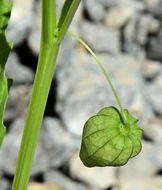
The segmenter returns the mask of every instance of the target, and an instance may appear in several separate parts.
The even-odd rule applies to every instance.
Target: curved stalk
[[[125,116],[123,108],[118,97],[116,92],[110,79],[101,62],[97,56],[95,54],[91,48],[82,40],[77,36],[71,32],[68,31],[67,33],[71,36],[73,37],[83,45],[90,53],[94,58],[104,74],[112,90],[118,104],[120,108],[121,112],[122,118],[125,124],[129,123],[127,121],[127,120],[126,116]]]

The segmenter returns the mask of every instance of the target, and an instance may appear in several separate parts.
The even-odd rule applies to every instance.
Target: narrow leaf
[[[65,35],[70,24],[77,9],[81,0],[65,0],[63,7],[59,16],[58,23],[57,22],[57,27],[59,31],[58,38],[59,38],[59,42],[62,42],[60,41],[64,38],[64,34]]]
[[[12,83],[12,81],[11,79],[7,79],[5,75],[5,66],[7,59],[12,47],[12,43],[7,41],[6,36],[6,30],[10,16],[11,11],[12,7],[12,2],[9,2],[5,0],[0,0],[0,148],[1,146],[5,135],[6,129],[3,123],[3,118],[4,112],[9,90]]]

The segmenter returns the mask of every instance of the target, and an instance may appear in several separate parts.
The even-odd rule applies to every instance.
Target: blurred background
[[[109,167],[101,168],[87,168],[83,165],[78,156],[81,140],[81,135],[84,124],[89,117],[96,114],[101,108],[112,105],[118,106],[114,96],[102,72],[89,53],[79,44],[69,36],[66,36],[62,44],[59,55],[43,120],[36,152],[32,168],[30,182],[28,190],[138,190],[162,190],[162,62],[162,0],[82,0],[74,20],[69,30],[81,37],[94,51],[99,57],[110,76],[124,108],[127,108],[135,117],[139,118],[139,125],[144,131],[142,139],[142,152],[136,157],[130,160],[125,166],[118,168]],[[14,174],[27,108],[31,94],[32,86],[37,65],[39,51],[41,28],[41,0],[14,0],[14,5],[7,33],[8,40],[14,42],[14,47],[9,57],[6,67],[6,73],[9,78],[13,78],[14,82],[10,91],[5,116],[5,124],[7,127],[7,133],[0,154],[0,190],[10,190]],[[58,13],[64,0],[60,0],[56,2]]]

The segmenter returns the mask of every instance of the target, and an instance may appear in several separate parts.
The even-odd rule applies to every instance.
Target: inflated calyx
[[[126,121],[123,121],[121,113],[114,107],[107,107],[100,110],[96,115],[92,117],[85,123],[82,136],[82,141],[80,153],[80,157],[84,165],[88,167],[101,166],[101,167],[106,166],[121,166],[127,163],[129,159],[137,155],[141,150],[141,144],[140,139],[142,134],[142,130],[137,126],[137,119],[135,118],[126,110],[123,111]]]

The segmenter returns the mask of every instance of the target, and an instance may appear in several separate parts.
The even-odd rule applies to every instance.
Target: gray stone
[[[107,58],[108,56],[103,57],[103,63],[109,63],[109,71],[107,72],[111,73],[112,79],[117,86],[116,87],[118,94],[119,97],[124,108],[127,108],[130,112],[135,117],[139,119],[139,126],[143,129],[147,131],[148,128],[151,128],[150,123],[153,122],[154,118],[154,114],[152,110],[152,108],[149,104],[149,102],[148,95],[144,89],[145,89],[145,85],[142,74],[141,73],[141,60],[135,59],[134,57],[126,55],[121,55],[117,57],[114,60],[110,61]]]
[[[57,77],[58,73],[60,78],[61,77],[63,76],[65,71],[69,68],[69,66],[72,61],[73,57],[73,53],[75,50],[76,40],[71,37],[72,36],[66,35],[62,43],[61,44],[60,50],[59,53],[57,60],[57,64],[56,71],[55,73]],[[57,72],[58,71],[60,72]]]
[[[58,185],[53,183],[52,184],[44,183],[39,183],[33,182],[28,185],[28,189],[26,190],[67,190]]]
[[[138,45],[136,38],[137,40],[138,31],[136,30],[138,30],[136,26],[138,21],[138,17],[135,15],[127,24],[124,28],[123,35],[124,40],[123,44],[123,48],[126,53],[133,54],[133,55],[135,54],[137,55],[140,50],[141,52],[140,46],[139,48],[139,43]]]
[[[144,6],[143,2],[137,1],[133,1],[125,0],[123,1],[119,1],[119,3],[118,5],[113,7],[107,11],[107,14],[105,18],[105,22],[108,27],[113,28],[120,28],[124,26],[129,20],[133,18],[134,15],[139,13],[140,12],[144,10]],[[129,6],[129,10],[128,8]]]
[[[154,132],[153,123],[155,118],[151,105],[149,104],[148,95],[147,95],[143,92],[145,91],[141,89],[141,91],[137,93],[137,91],[132,98],[132,100],[128,106],[129,109],[132,115],[133,115],[138,119],[139,119],[138,123],[137,123],[139,127],[143,129],[144,133],[148,138],[153,139],[153,130]]]
[[[80,140],[73,137],[63,128],[59,120],[58,120],[51,118],[45,118],[43,121],[43,125],[41,128],[39,137],[38,141],[38,145],[36,151],[32,169],[32,174],[36,174],[36,173],[48,171],[49,168],[58,167],[67,162],[73,153],[74,151],[78,150],[80,144]]]
[[[74,154],[70,160],[69,164],[70,168],[70,172],[73,178],[75,178],[85,182],[90,186],[93,188],[96,187],[99,189],[106,189],[109,187],[113,186],[117,183],[116,172],[116,168],[112,167],[99,167],[89,168],[85,167],[79,158],[79,153],[77,152],[78,153]]]
[[[146,80],[151,80],[155,78],[160,74],[162,73],[162,68],[161,63],[157,61],[145,60],[142,65],[142,69],[141,67],[142,73],[143,75]]]
[[[40,151],[40,155],[37,156],[37,159],[35,163],[38,168],[40,164],[41,166],[45,159],[47,163],[43,163],[46,164],[47,164],[48,168],[49,166],[54,167],[58,167],[60,166],[68,160],[75,150],[78,150],[80,145],[80,139],[75,138],[64,129],[59,121],[53,118],[47,117],[43,120],[43,127],[41,128],[39,142],[40,140],[41,147],[43,147],[43,151],[44,152]]]
[[[1,190],[7,190],[11,188],[10,186],[12,185],[5,179],[1,177],[0,178],[0,186]]]
[[[142,14],[141,10],[139,11],[138,12],[135,8],[131,8],[134,10],[134,15],[132,12],[132,17],[128,20],[127,24],[124,26],[123,31],[123,48],[126,52],[131,54],[138,55],[144,54],[145,57],[145,51],[146,51],[143,47],[150,44],[151,42],[148,43],[148,35],[151,34],[155,34],[159,31],[160,27],[160,23],[159,20],[155,19],[151,14]],[[152,37],[151,38],[152,40]],[[150,47],[149,48],[150,50]]]
[[[63,40],[61,44],[57,60],[56,74],[57,74],[57,70],[59,70],[59,75],[61,76],[66,69],[67,68],[68,68],[70,63],[71,63],[73,55],[73,53],[75,50],[77,46],[77,42],[74,38],[67,34]],[[74,33],[75,35],[79,35],[80,27],[80,25],[82,21],[82,13],[83,9],[82,4],[81,4],[78,9],[71,24],[69,28],[69,31]]]
[[[40,134],[39,136],[38,143],[33,164],[32,170],[32,174],[36,174],[36,173],[48,171],[49,168],[58,167],[67,162],[71,155],[72,155],[73,151],[78,150],[80,143],[80,141],[74,137],[73,137],[68,133],[65,130],[62,126],[59,120],[57,120],[53,118],[45,117],[47,118],[44,118],[42,126],[40,130]]]
[[[13,42],[15,46],[19,44],[25,39],[28,34],[30,25],[32,24],[32,20],[34,4],[34,0],[23,1],[19,0],[14,0],[12,12],[11,17],[7,31],[7,36],[8,40]]]
[[[138,177],[140,178],[145,177],[149,177],[151,178],[155,173],[157,169],[157,166],[155,166],[155,161],[154,163],[152,159],[153,153],[154,148],[152,144],[144,142],[142,142],[142,149],[138,156],[135,157],[129,160],[127,164],[120,168],[119,169],[119,179],[122,180],[127,178],[127,180],[130,179],[134,179]],[[154,157],[156,157],[155,155]]]
[[[83,128],[84,124],[89,117],[96,114],[101,108],[112,105],[117,105],[116,101],[109,86],[103,74],[91,56],[85,53],[80,54],[76,54],[68,68],[67,67],[62,76],[58,75],[58,99],[57,110],[61,115],[64,122],[69,131],[75,134],[80,136]],[[140,64],[133,57],[124,55],[120,55],[115,57],[104,54],[100,54],[99,57],[105,68],[108,73],[109,73],[113,83],[124,108],[129,108],[131,112],[135,111],[135,112],[141,119],[148,118],[144,120],[149,120],[153,119],[152,109],[148,106],[143,93],[143,88],[144,82],[140,70]],[[148,117],[144,116],[146,112],[148,113]],[[144,109],[147,107],[147,111]]]
[[[85,7],[89,14],[92,20],[96,21],[97,22],[102,21],[104,18],[106,11],[104,6],[100,2],[95,0],[91,1],[84,0]]]
[[[144,1],[146,5],[147,10],[148,10],[154,15],[160,17],[162,17],[161,7],[162,5],[162,0],[144,0]]]
[[[129,180],[139,178],[147,178],[151,179],[158,171],[162,164],[161,155],[162,157],[161,149],[161,145],[156,143],[156,145],[152,143],[143,141],[142,144],[142,149],[138,156],[135,157],[129,160],[127,164],[119,169],[119,178],[121,181],[125,181],[126,178],[129,182]]]
[[[153,140],[154,145],[155,144],[158,144],[158,146],[161,145],[162,141],[162,126],[161,128],[162,124],[162,120],[161,117],[155,117],[154,121],[151,123],[150,122],[151,127],[148,127],[146,131],[145,129],[145,133],[147,134],[149,133],[148,137]]]
[[[132,54],[139,57],[145,57],[145,52],[146,50],[142,47],[145,47],[148,42],[148,34],[150,34],[158,31],[159,27],[159,23],[156,19],[152,18],[149,14],[144,15],[138,14],[137,13],[132,17],[124,28],[123,33],[123,47],[124,51],[130,54]]]
[[[81,36],[83,39],[94,51],[99,52],[107,52],[116,53],[116,54],[120,52],[120,34],[118,30],[112,29],[107,28],[100,24],[94,24],[90,22],[86,22],[86,21],[82,23],[81,28]]]
[[[138,178],[133,178],[128,180],[127,178],[123,179],[125,180],[119,181],[119,183],[118,187],[112,188],[112,190],[138,190],[136,189],[146,190],[150,189],[157,190],[161,190],[162,184],[161,177],[156,177],[148,178],[140,177],[142,178],[136,177]]]
[[[4,116],[5,121],[17,119],[17,118],[22,117],[22,118],[25,117],[26,113],[30,98],[32,89],[32,85],[28,84],[24,85],[12,85],[10,89],[10,90],[6,107],[5,118]]]
[[[89,188],[84,185],[83,185],[80,183],[72,181],[71,179],[67,177],[63,174],[60,172],[56,170],[49,170],[49,171],[44,173],[44,179],[46,183],[56,183],[61,186],[67,190],[93,190]]]
[[[9,56],[9,57],[6,64],[6,75],[8,78],[12,78],[14,83],[28,83],[33,82],[34,78],[34,74],[32,70],[29,68],[23,65],[21,65],[17,55],[18,54],[12,53]]]
[[[107,11],[107,13],[105,17],[105,25],[110,28],[113,28],[118,29],[125,25],[128,21],[133,15],[134,14],[134,10],[131,8],[127,8],[122,5],[120,6],[111,8],[111,9]]]
[[[142,15],[139,17],[138,26],[139,24],[138,29],[138,33],[137,38],[138,42],[142,45],[145,45],[146,44],[148,39],[148,35],[153,33],[153,34],[158,32],[160,28],[160,22],[156,19],[151,16],[153,15],[147,14],[143,15]]]
[[[147,88],[147,94],[149,94],[148,98],[152,107],[154,111],[162,115],[162,100],[161,96],[162,92],[162,77],[160,74]]]
[[[34,10],[35,10],[33,14],[30,27],[29,31],[30,31],[28,35],[28,42],[29,46],[33,52],[34,54],[38,55],[39,53],[40,47],[41,31],[41,21],[42,17],[41,4],[42,2],[39,0],[36,5]]]
[[[104,0],[98,0],[98,3],[99,3],[106,7],[110,7],[118,4],[119,2],[119,0],[108,0],[110,1]],[[96,0],[96,1],[97,1],[97,0]]]
[[[92,65],[97,63],[95,63],[92,57],[84,54],[79,56],[79,54],[73,58],[72,62],[64,72],[63,75],[58,75],[58,100],[57,109],[60,113],[62,117],[65,124],[70,132],[81,135],[81,133],[85,120],[93,114],[98,110],[98,108],[105,104],[103,99],[104,94],[102,89],[107,89],[102,87],[106,86],[101,82],[104,79],[98,80],[102,75],[96,65]],[[100,99],[99,103],[95,106],[96,99],[95,94],[98,93],[97,99]],[[75,84],[77,80],[77,85]],[[57,72],[58,73],[61,71]]]
[[[44,120],[44,124],[41,128],[37,146],[31,172],[31,175],[35,175],[38,173],[47,171],[49,167],[58,167],[68,160],[74,151],[79,149],[78,148],[80,143],[78,139],[73,138],[69,135],[65,131],[61,126],[61,125],[58,121],[51,118],[47,118]],[[21,138],[25,121],[23,118],[14,121],[12,125],[9,127],[11,128],[9,133],[5,136],[4,142],[2,148],[0,152],[0,170],[1,170],[9,174],[14,174],[18,155]],[[11,156],[8,155],[13,155]]]
[[[24,120],[22,119],[17,119],[19,120],[15,120],[11,127],[10,133],[7,133],[4,139],[4,140],[0,153],[0,170],[1,170],[6,173],[9,174],[13,175],[15,171],[16,166],[17,158],[18,153],[21,139],[22,131],[24,124]]]
[[[119,0],[108,0],[110,1],[104,0],[94,0],[94,1],[97,7],[100,3],[103,7],[110,7],[118,4],[119,2]],[[86,4],[87,5],[88,0],[84,0],[84,1]],[[88,5],[90,5],[89,3]]]
[[[148,58],[160,61],[162,61],[162,52],[161,48],[162,44],[162,30],[159,31],[161,32],[157,33],[159,34],[149,38],[148,45],[147,54]]]

